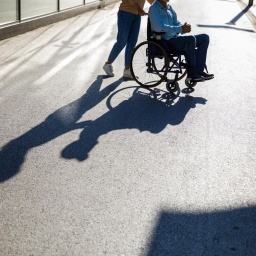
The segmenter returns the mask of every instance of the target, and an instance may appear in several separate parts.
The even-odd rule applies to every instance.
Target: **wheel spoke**
[[[134,50],[132,55],[131,64],[131,70],[136,82],[143,86],[148,87],[152,87],[156,86],[162,82],[166,77],[168,69],[168,58],[166,53],[164,49],[157,43],[150,41],[145,41],[137,46]]]

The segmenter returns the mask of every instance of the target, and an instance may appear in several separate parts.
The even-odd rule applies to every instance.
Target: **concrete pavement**
[[[198,84],[193,92],[186,90],[184,80],[180,81],[180,90],[177,95],[170,95],[162,84],[151,91],[141,90],[134,81],[125,81],[121,78],[123,67],[123,52],[114,63],[116,76],[112,78],[105,77],[102,67],[115,40],[117,4],[44,27],[16,37],[0,41],[0,116],[1,120],[0,185],[0,255],[39,255],[96,255],[119,256],[123,255],[214,256],[256,256],[256,160],[255,156],[256,140],[256,94],[255,29],[236,1],[194,0],[188,4],[186,0],[172,1],[181,22],[192,23],[192,33],[208,33],[211,39],[208,57],[208,69],[215,74],[215,80]],[[143,17],[139,42],[146,39],[146,17]]]

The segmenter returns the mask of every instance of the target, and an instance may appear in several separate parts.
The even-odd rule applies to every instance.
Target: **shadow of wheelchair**
[[[89,153],[93,147],[97,145],[100,136],[108,134],[109,132],[127,129],[136,129],[142,132],[147,131],[153,134],[157,134],[164,130],[167,125],[179,125],[184,119],[191,108],[195,108],[197,104],[206,104],[206,99],[200,97],[184,96],[179,96],[179,94],[174,94],[154,88],[155,89],[146,89],[137,86],[133,86],[120,89],[109,96],[106,103],[109,111],[98,118],[89,123],[81,133],[79,139],[73,142],[64,148],[61,153],[61,157],[68,159],[76,159],[80,161],[87,159]]]

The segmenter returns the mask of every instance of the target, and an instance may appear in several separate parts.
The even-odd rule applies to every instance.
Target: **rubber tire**
[[[131,73],[133,77],[133,78],[140,86],[148,88],[150,87],[154,87],[162,83],[166,78],[168,70],[169,64],[168,56],[166,52],[162,46],[160,44],[153,41],[144,41],[135,47],[132,53],[131,60],[131,65],[130,63],[131,69]],[[147,49],[146,47],[147,52],[149,48],[150,50],[150,44],[151,46],[153,45],[158,48],[158,51],[163,55],[164,61],[164,70],[163,74],[155,74],[159,76],[159,78],[156,82],[152,84],[148,84],[142,81],[140,81],[140,78],[136,73],[134,61],[136,54],[139,50],[143,50],[139,48],[145,47],[145,45],[148,45]],[[148,61],[148,56],[146,56],[146,51],[145,53],[145,57],[143,60],[142,58],[142,62]],[[155,69],[155,63],[152,58],[151,60]],[[146,67],[146,66],[148,62],[145,63],[145,69]]]

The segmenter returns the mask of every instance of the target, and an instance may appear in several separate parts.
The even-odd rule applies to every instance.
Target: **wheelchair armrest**
[[[159,40],[161,40],[162,37],[160,36],[162,35],[166,33],[167,32],[158,32],[152,31],[152,34],[156,35],[156,39]]]
[[[161,35],[167,33],[165,32],[157,32],[153,31],[152,34]]]

